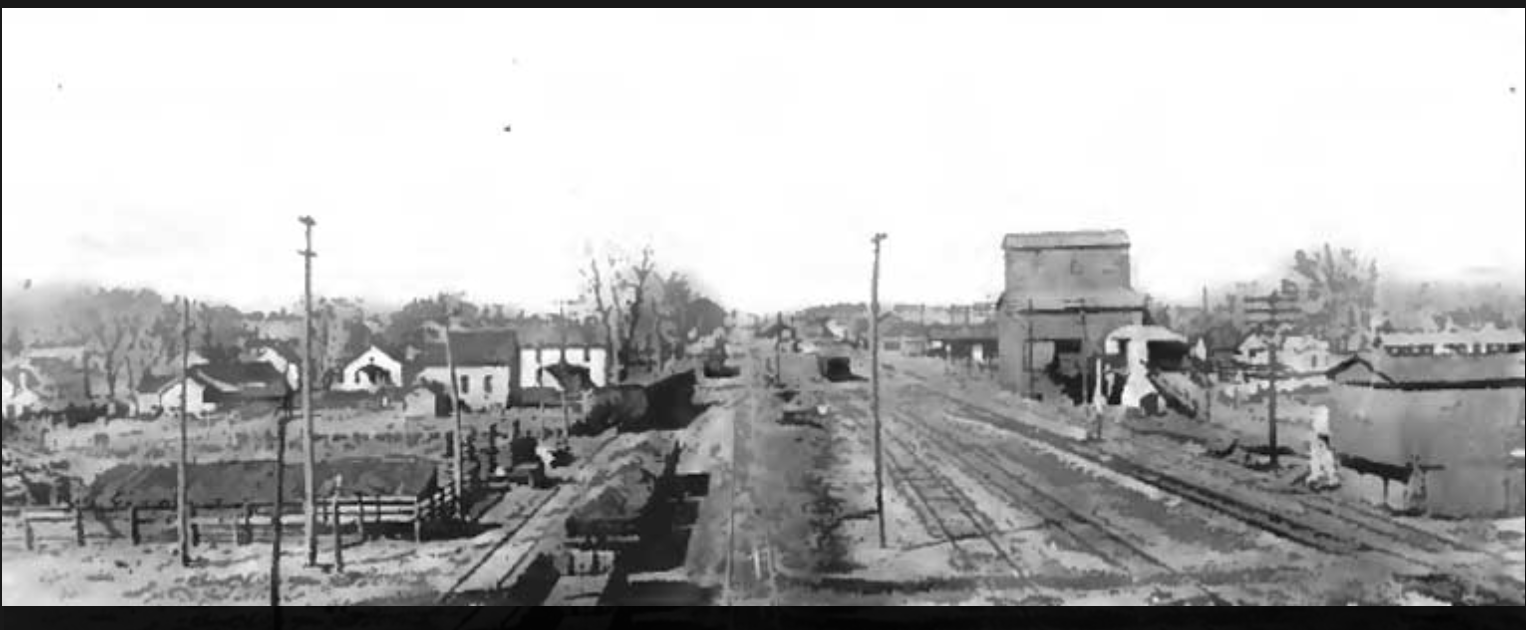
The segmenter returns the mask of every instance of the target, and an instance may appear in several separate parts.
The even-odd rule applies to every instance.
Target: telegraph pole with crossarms
[[[1268,362],[1265,378],[1269,385],[1268,414],[1268,444],[1270,455],[1270,466],[1275,471],[1279,465],[1277,438],[1277,378],[1280,367],[1278,359],[1278,350],[1282,341],[1281,326],[1288,323],[1288,319],[1301,313],[1300,309],[1289,303],[1296,299],[1279,291],[1274,291],[1264,297],[1253,296],[1244,298],[1247,303],[1265,305],[1258,308],[1247,308],[1246,313],[1255,317],[1263,329],[1268,332]]]

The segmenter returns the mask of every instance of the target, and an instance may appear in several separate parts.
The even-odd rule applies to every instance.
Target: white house
[[[197,414],[209,413],[225,405],[235,406],[255,401],[276,402],[289,393],[286,376],[266,362],[240,362],[238,363],[193,365],[189,372],[189,378],[173,377],[159,389],[159,407],[165,411],[178,411],[181,406],[181,388],[185,387],[187,412]]]
[[[517,335],[511,330],[476,330],[472,331],[452,331],[449,336],[451,354],[455,364],[459,399],[467,410],[486,410],[508,406],[518,364]],[[417,374],[411,380],[411,385],[429,382],[444,384],[450,392],[450,371],[443,342],[427,345],[417,359]]]
[[[157,391],[158,407],[166,412],[178,412],[181,407],[181,390],[183,384],[186,388],[186,410],[189,414],[202,415],[216,410],[216,404],[206,400],[206,385],[201,379],[195,378],[193,373],[193,377],[188,379],[173,378],[163,384]]]
[[[545,387],[560,390],[560,383],[543,369],[562,362],[587,368],[593,385],[597,387],[604,387],[608,360],[606,348],[583,345],[566,347],[565,352],[558,346],[542,346],[531,348],[519,348],[519,384],[522,388]]]
[[[1278,364],[1297,375],[1321,373],[1333,366],[1328,343],[1315,337],[1300,335],[1286,335],[1278,349]],[[1270,340],[1262,335],[1250,335],[1240,344],[1237,359],[1240,363],[1253,366],[1264,366],[1270,364]]]
[[[342,370],[340,380],[333,385],[332,389],[340,391],[361,391],[374,392],[387,387],[397,387],[403,384],[403,364],[372,344],[367,350],[345,364]]]
[[[40,380],[36,373],[26,366],[19,366],[5,370],[3,374],[3,391],[0,391],[0,400],[6,418],[14,418],[29,410],[38,410],[41,406],[43,397],[39,391]]]

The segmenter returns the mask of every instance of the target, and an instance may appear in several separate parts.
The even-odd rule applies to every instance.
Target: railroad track
[[[1357,531],[1341,531],[1304,517],[1284,515],[1271,506],[1253,503],[1172,473],[1145,466],[1126,458],[1104,454],[1089,446],[1071,443],[1040,434],[1039,430],[1008,418],[1002,413],[951,395],[918,382],[910,386],[951,402],[967,416],[1010,431],[1017,437],[1043,443],[1123,474],[1133,477],[1183,499],[1226,515],[1263,530],[1328,553],[1347,554],[1365,551],[1386,555],[1409,567],[1460,577],[1489,599],[1518,603],[1526,599],[1519,587],[1498,576],[1474,574],[1474,567],[1460,563],[1431,561],[1418,557],[1427,554],[1471,554],[1505,564],[1509,560],[1498,554],[1433,532],[1363,513],[1325,498],[1314,501],[1291,499],[1325,519],[1338,521]],[[1166,462],[1178,460],[1181,456],[1159,449]]]
[[[904,427],[921,434],[925,440],[935,443],[965,470],[985,482],[987,488],[1009,499],[1015,504],[1034,510],[1072,543],[1136,580],[1165,575],[1198,594],[1193,599],[1226,606],[1227,600],[1192,576],[1180,570],[1134,541],[1122,531],[1092,513],[1077,507],[1030,480],[1036,473],[1023,467],[1015,472],[1013,460],[987,446],[962,443],[944,431],[916,421],[905,413],[896,412],[891,415]]]
[[[514,526],[485,552],[477,562],[454,582],[452,586],[437,598],[437,603],[448,603],[451,599],[461,595],[460,588],[474,575],[484,567],[494,554],[507,545],[547,507],[562,492],[575,490],[570,486],[559,486],[556,490],[545,493],[537,499]],[[530,550],[512,563],[509,569],[496,583],[500,588],[534,557],[536,548],[532,546]],[[583,460],[589,462],[596,461],[619,437],[618,431],[612,431],[610,436],[598,444]],[[462,623],[471,620],[469,615]]]
[[[1197,595],[1183,601],[1204,601],[1217,605],[1229,604],[1224,597],[1133,541],[1118,528],[1054,495],[1029,480],[1033,471],[1013,472],[1010,459],[987,447],[965,444],[918,421],[904,410],[893,410],[889,415],[896,422],[897,430],[885,432],[887,457],[894,482],[899,481],[913,499],[927,507],[917,515],[925,526],[932,525],[961,556],[966,566],[975,566],[973,552],[962,543],[982,539],[1029,589],[1036,588],[1029,574],[998,540],[995,525],[951,479],[925,463],[927,457],[918,457],[904,435],[914,433],[934,446],[947,460],[981,481],[988,490],[1036,512],[1046,526],[1055,529],[1072,544],[1134,579],[1165,574]],[[857,428],[864,428],[859,412],[849,416]],[[910,461],[919,462],[915,470],[902,459],[908,453]],[[863,411],[853,404],[855,412]]]
[[[908,490],[912,498],[923,505],[925,510],[918,511],[918,517],[925,527],[933,525],[947,543],[959,553],[964,568],[976,568],[978,561],[973,551],[965,547],[964,542],[972,540],[983,540],[1019,579],[1027,579],[1027,575],[1020,563],[1004,548],[994,535],[996,528],[988,516],[978,511],[974,501],[945,475],[928,466],[902,438],[892,435],[889,441],[892,447],[886,449],[886,459],[895,475],[892,480]]]
[[[1400,541],[1431,553],[1441,553],[1463,551],[1488,555],[1500,560],[1506,559],[1491,550],[1444,534],[1394,520],[1387,514],[1365,504],[1342,503],[1328,496],[1319,494],[1298,494],[1287,497],[1305,508],[1344,522],[1349,525]],[[1153,459],[1193,469],[1204,474],[1223,475],[1225,471],[1191,459],[1180,452],[1148,441],[1131,442],[1131,447],[1150,452]],[[1280,492],[1265,477],[1251,478],[1229,471],[1235,481],[1271,492]]]

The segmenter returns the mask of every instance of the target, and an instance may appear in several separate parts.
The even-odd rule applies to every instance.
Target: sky
[[[989,299],[1002,288],[1000,239],[1008,232],[1122,227],[1131,237],[1135,287],[1165,300],[1193,300],[1200,288],[1275,273],[1298,248],[1328,241],[1373,255],[1389,275],[1526,283],[1526,149],[1523,14],[1517,10],[1259,12],[1255,11],[369,11],[5,10],[3,19],[3,279],[7,291],[22,283],[82,280],[223,300],[245,308],[285,307],[302,294],[302,215],[314,216],[315,291],[392,302],[453,289],[480,300],[544,309],[579,292],[589,253],[651,246],[662,266],[686,271],[726,305],[755,313],[868,298],[873,232],[885,232],[881,297],[888,302],[965,303]]]

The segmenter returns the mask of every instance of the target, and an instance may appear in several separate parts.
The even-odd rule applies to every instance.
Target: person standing
[[[1312,420],[1312,434],[1310,442],[1310,471],[1308,483],[1312,489],[1319,490],[1333,488],[1340,485],[1330,441],[1329,411],[1327,407],[1321,405],[1313,407]]]

